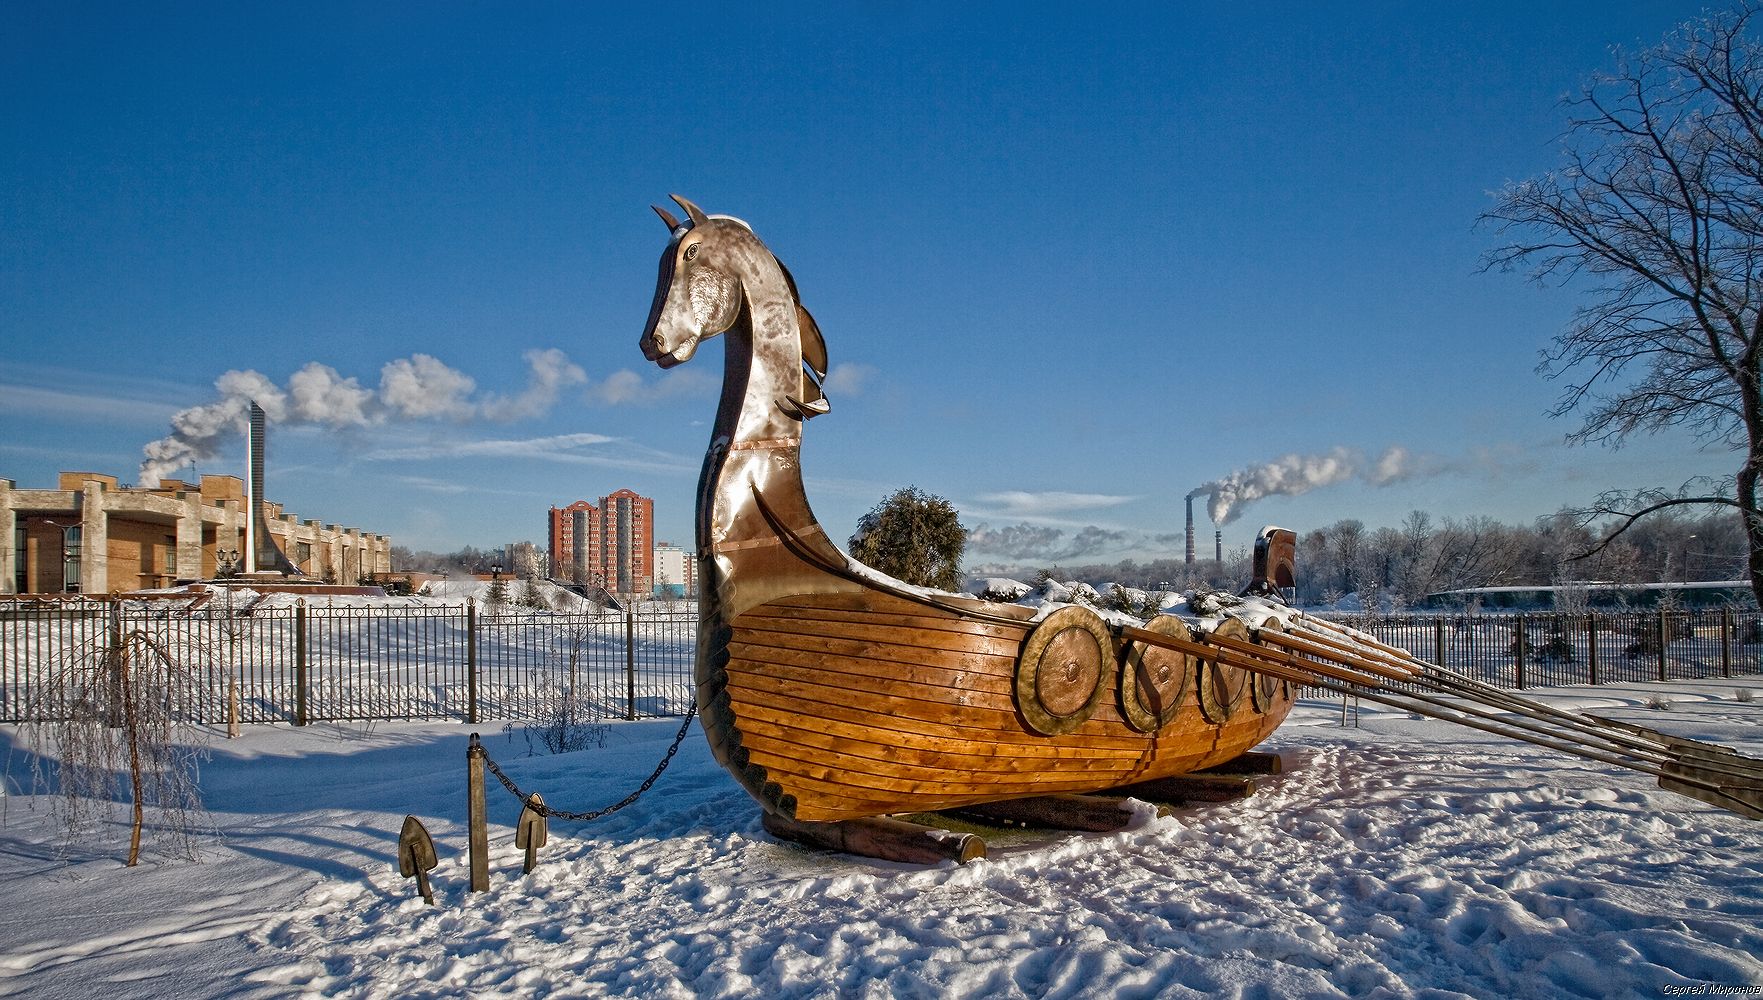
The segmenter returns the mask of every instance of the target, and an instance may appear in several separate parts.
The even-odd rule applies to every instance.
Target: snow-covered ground
[[[0,729],[7,780],[0,848],[0,994],[52,998],[345,996],[352,997],[1161,997],[1661,997],[1669,986],[1763,987],[1763,825],[1660,790],[1648,778],[1369,706],[1347,729],[1338,703],[1305,703],[1269,743],[1290,765],[1249,800],[1142,817],[1120,834],[1021,833],[991,836],[992,857],[966,866],[914,867],[810,851],[764,834],[754,804],[714,763],[696,730],[655,789],[628,810],[591,824],[554,823],[537,872],[523,879],[512,833],[519,805],[491,779],[492,892],[467,894],[464,823],[467,730],[456,723],[247,728],[240,740],[217,739],[201,782],[220,833],[199,864],[155,858],[135,870],[121,867],[123,832],[63,855],[45,805],[28,797],[28,763],[15,730]],[[1558,689],[1542,697],[1763,754],[1763,678]],[[679,724],[662,720],[614,724],[605,747],[560,756],[518,757],[526,742],[483,725],[489,751],[516,779],[565,809],[588,809],[619,799],[651,771]],[[425,819],[440,848],[436,906],[425,906],[396,871],[396,837],[406,812]]]

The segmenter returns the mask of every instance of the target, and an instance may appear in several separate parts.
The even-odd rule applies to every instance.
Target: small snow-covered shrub
[[[1101,601],[1101,606],[1108,609],[1115,610],[1146,620],[1156,615],[1160,611],[1162,595],[1127,588],[1117,583],[1112,585],[1109,595]]]
[[[1544,635],[1540,640],[1527,636],[1525,640],[1527,654],[1536,662],[1545,663],[1569,663],[1575,660],[1576,654],[1572,644],[1557,623],[1555,628]],[[1518,652],[1519,638],[1515,632],[1510,654],[1515,656]]]
[[[1098,592],[1089,584],[1079,581],[1068,581],[1064,582],[1048,579],[1042,585],[1042,593],[1046,600],[1053,603],[1095,604],[1099,597]]]
[[[503,729],[512,739],[517,730],[525,738],[528,756],[537,756],[540,748],[551,754],[569,753],[593,747],[602,748],[611,727],[602,721],[585,705],[579,703],[572,705],[559,697],[546,707],[546,714],[538,721],[518,724],[508,723]]]
[[[996,603],[1014,603],[1035,589],[1027,584],[1019,581],[1002,578],[989,578],[984,580],[977,595],[980,599]]]
[[[1646,704],[1649,709],[1661,711],[1669,710],[1673,707],[1673,703],[1668,696],[1661,694],[1656,694],[1649,697]]]
[[[1753,690],[1746,688],[1740,688],[1735,691],[1735,699],[1740,702],[1748,703],[1752,701],[1754,697]]]

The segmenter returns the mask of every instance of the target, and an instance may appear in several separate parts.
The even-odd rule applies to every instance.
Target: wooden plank
[[[842,684],[835,686],[826,683],[826,676],[811,670],[783,665],[742,660],[730,662],[728,690],[766,692],[793,698],[827,700],[869,713],[878,718],[894,716],[926,722],[968,726],[986,730],[1019,728],[1013,706],[989,698],[990,704],[963,705],[947,700],[931,700],[924,689],[902,689],[897,692],[863,690]]]
[[[1730,786],[1723,786],[1718,792],[1669,777],[1661,776],[1658,780],[1659,786],[1663,789],[1697,799],[1752,819],[1763,819],[1763,792],[1753,789],[1736,789]],[[1685,777],[1697,777],[1692,769],[1686,769]]]
[[[1228,761],[1205,768],[1206,773],[1230,775],[1276,775],[1284,772],[1284,762],[1280,755],[1248,751]]]
[[[867,728],[882,738],[892,734],[914,735],[937,740],[973,741],[1002,745],[1026,744],[1059,747],[1086,747],[1142,753],[1148,739],[1119,725],[1108,731],[1085,732],[1095,719],[1077,732],[1059,737],[1045,737],[1012,727],[961,725],[946,719],[925,720],[877,714],[871,709],[853,706],[837,690],[825,688],[806,689],[755,684],[731,686],[732,710],[739,716],[751,707],[766,708],[788,715],[842,721]]]
[[[930,684],[929,671],[902,667],[904,674],[897,676],[850,673],[839,669],[844,663],[817,663],[815,657],[785,650],[770,650],[744,645],[734,649],[747,674],[797,681],[801,684],[836,688],[853,694],[863,693],[892,698],[902,698],[934,704],[982,707],[1013,715],[1015,711],[1014,694],[1000,679],[984,679],[972,684]]]
[[[1019,644],[1031,628],[1030,622],[1019,625],[987,622],[951,615],[939,616],[920,606],[902,602],[896,607],[840,607],[839,602],[811,601],[801,598],[785,598],[761,606],[743,614],[736,624],[754,615],[788,618],[792,620],[813,620],[872,625],[905,630],[931,631],[999,640]],[[824,595],[830,597],[857,598],[861,595]]]
[[[1026,759],[1009,756],[986,756],[944,753],[906,752],[884,756],[886,749],[875,744],[846,742],[830,747],[781,738],[756,729],[745,736],[741,748],[752,761],[781,759],[798,763],[790,770],[818,774],[824,769],[924,781],[945,781],[1029,779],[1052,770],[1045,759]],[[1059,772],[1081,775],[1113,776],[1116,783],[1139,762],[1136,757],[1116,756],[1064,760],[1058,768]],[[816,739],[812,734],[800,733],[791,734],[807,740]]]
[[[1178,802],[1226,802],[1248,797],[1255,789],[1254,779],[1244,776],[1190,774],[1156,779],[1110,790],[1118,794],[1130,795],[1155,801]]]
[[[1228,746],[1240,750],[1250,748],[1281,722],[1286,712],[1264,715],[1243,712],[1220,729],[1203,724],[1183,725],[1186,719],[1200,720],[1197,707],[1155,734],[1141,734],[1123,724],[1115,713],[1100,711],[1079,730],[1055,738],[1025,732],[1012,715],[975,708],[953,713],[932,705],[913,717],[893,710],[897,706],[888,699],[870,696],[854,697],[839,688],[798,684],[743,672],[730,673],[729,690],[737,716],[745,705],[766,706],[785,713],[834,719],[872,728],[877,734],[899,732],[944,739],[1003,744],[1027,744],[1118,749],[1141,754],[1168,747],[1184,753],[1200,747],[1218,750]]]
[[[847,622],[767,616],[749,612],[734,623],[736,631],[750,630],[811,638],[824,638],[934,652],[961,650],[1014,661],[1021,645],[1019,641],[987,638],[955,633],[944,633]]]
[[[1114,786],[1124,777],[1124,767],[1114,773],[1043,770],[1004,775],[990,775],[950,770],[939,773],[925,772],[915,775],[889,775],[872,773],[842,766],[822,764],[773,753],[763,748],[743,747],[750,752],[750,761],[765,768],[770,777],[788,790],[793,786],[782,778],[783,774],[799,780],[801,787],[864,790],[863,794],[890,793],[904,797],[901,801],[910,804],[913,796],[926,795],[947,798],[966,796],[1000,797],[1039,794],[1052,791],[1097,790]],[[904,807],[888,811],[907,811]]]
[[[744,732],[755,726],[772,726],[823,734],[831,739],[871,742],[884,747],[979,756],[1004,756],[1043,761],[1049,766],[1062,759],[1093,757],[1136,759],[1145,754],[1145,741],[1125,738],[1086,740],[1079,744],[1057,743],[1044,737],[1008,739],[1001,734],[929,726],[933,733],[906,731],[892,726],[893,720],[880,720],[828,706],[784,706],[744,701],[739,704],[739,724]]]
[[[1132,820],[1133,812],[1125,799],[1093,795],[1070,793],[1010,799],[964,806],[951,811],[954,815],[990,821],[1000,821],[1043,828],[1092,832],[1112,832],[1123,828]]]
[[[904,678],[937,686],[960,687],[989,683],[1006,690],[1015,677],[1015,661],[957,651],[932,651],[762,632],[743,628],[730,644],[731,654],[762,660],[772,659],[771,653],[788,654],[785,660],[818,669],[895,679]]]
[[[982,838],[972,834],[956,833],[885,817],[858,819],[829,823],[802,822],[767,812],[762,819],[767,831],[780,838],[840,852],[912,864],[933,864],[947,860],[965,863],[986,856],[986,846]]]
[[[1125,750],[1024,744],[1006,745],[979,742],[921,739],[909,743],[881,738],[885,735],[868,728],[805,719],[763,709],[742,720],[744,740],[768,739],[821,751],[833,751],[876,760],[933,766],[953,760],[978,770],[1038,768],[1067,764],[1089,768],[1089,761],[1106,761],[1111,768],[1131,763],[1143,756],[1143,748]]]

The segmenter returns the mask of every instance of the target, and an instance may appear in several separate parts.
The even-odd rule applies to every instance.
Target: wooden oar
[[[1322,658],[1356,668],[1388,680],[1401,681],[1414,681],[1417,677],[1416,671],[1403,666],[1375,660],[1341,648],[1312,633],[1282,632],[1264,628],[1257,634],[1261,641],[1300,652],[1311,658]]]
[[[1658,779],[1662,788],[1684,794],[1753,819],[1763,819],[1763,781],[1706,768],[1702,754],[1695,755],[1689,762],[1627,759],[1585,744],[1539,734],[1537,727],[1512,725],[1510,720],[1493,719],[1484,713],[1464,710],[1455,706],[1439,711],[1424,696],[1390,691],[1363,690],[1321,678],[1315,686],[1344,695],[1350,694],[1376,703],[1599,762],[1647,774]]]
[[[1685,752],[1694,751],[1701,766],[1709,747],[1696,741],[1666,738],[1656,733],[1631,734],[1634,727],[1625,730],[1595,717],[1565,711],[1437,666],[1409,655],[1405,664],[1418,671],[1409,675],[1415,683],[1440,693],[1501,709],[1521,717],[1567,729],[1608,749],[1668,764],[1686,765]],[[1717,754],[1718,762],[1713,769],[1740,781],[1753,779],[1752,763],[1741,756],[1721,758]],[[1262,633],[1262,640],[1280,643],[1294,634],[1269,631]],[[1357,662],[1357,657],[1341,652],[1341,658]],[[1328,650],[1313,650],[1320,656]],[[1555,730],[1537,729],[1551,734]],[[1294,645],[1303,646],[1302,640],[1298,640]]]
[[[1476,705],[1488,692],[1449,692],[1440,689],[1435,675],[1392,670],[1388,665],[1342,651],[1329,643],[1314,644],[1310,647],[1338,662],[1326,662],[1298,657],[1292,650],[1306,645],[1303,641],[1279,643],[1292,635],[1271,629],[1259,630],[1261,642],[1291,647],[1278,649],[1217,634],[1205,634],[1200,641],[1187,641],[1127,625],[1115,630],[1125,638],[1345,695],[1350,694],[1398,709],[1645,773],[1660,779],[1662,785],[1755,818],[1763,818],[1763,812],[1754,800],[1763,793],[1763,783],[1748,773],[1751,761],[1743,757],[1697,752],[1687,761],[1658,741],[1630,740],[1610,731],[1586,725],[1586,720],[1539,704],[1483,707]],[[1418,692],[1399,692],[1386,688],[1384,679],[1419,684],[1438,693],[1471,700],[1468,706]],[[1517,707],[1517,718],[1498,717],[1488,707]],[[1541,714],[1523,710],[1531,707],[1545,709]]]

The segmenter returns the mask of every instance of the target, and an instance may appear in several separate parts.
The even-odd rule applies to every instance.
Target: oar
[[[1705,753],[1707,746],[1696,741],[1678,738],[1660,738],[1664,734],[1644,733],[1639,738],[1603,719],[1581,713],[1572,713],[1513,693],[1421,659],[1352,629],[1301,614],[1304,624],[1322,624],[1341,636],[1390,655],[1401,653],[1406,666],[1420,670],[1416,679],[1428,680],[1436,690],[1501,707],[1514,713],[1540,719],[1546,718],[1629,752],[1651,755],[1663,755],[1666,760],[1683,763],[1674,741]],[[1749,777],[1750,768],[1737,764],[1722,769],[1738,777]],[[1280,634],[1275,632],[1273,639],[1277,642]]]
[[[1500,717],[1484,708],[1450,702],[1416,692],[1387,691],[1377,664],[1361,661],[1369,670],[1363,672],[1338,664],[1301,659],[1287,649],[1278,655],[1260,645],[1216,634],[1202,635],[1202,641],[1188,641],[1125,625],[1115,630],[1125,638],[1345,695],[1351,694],[1373,702],[1654,776],[1677,791],[1699,793],[1695,796],[1753,818],[1763,818],[1763,808],[1749,800],[1763,795],[1763,785],[1746,773],[1711,766],[1710,755],[1700,753],[1688,764],[1661,746],[1619,740],[1607,732],[1593,729],[1579,734],[1582,738],[1547,727],[1546,720],[1522,712],[1518,719]],[[1579,731],[1588,728],[1569,715],[1553,722]],[[1264,628],[1259,637],[1269,641],[1290,634]],[[1361,659],[1337,652],[1339,658],[1351,661]],[[1737,784],[1722,784],[1719,778],[1732,778]]]

